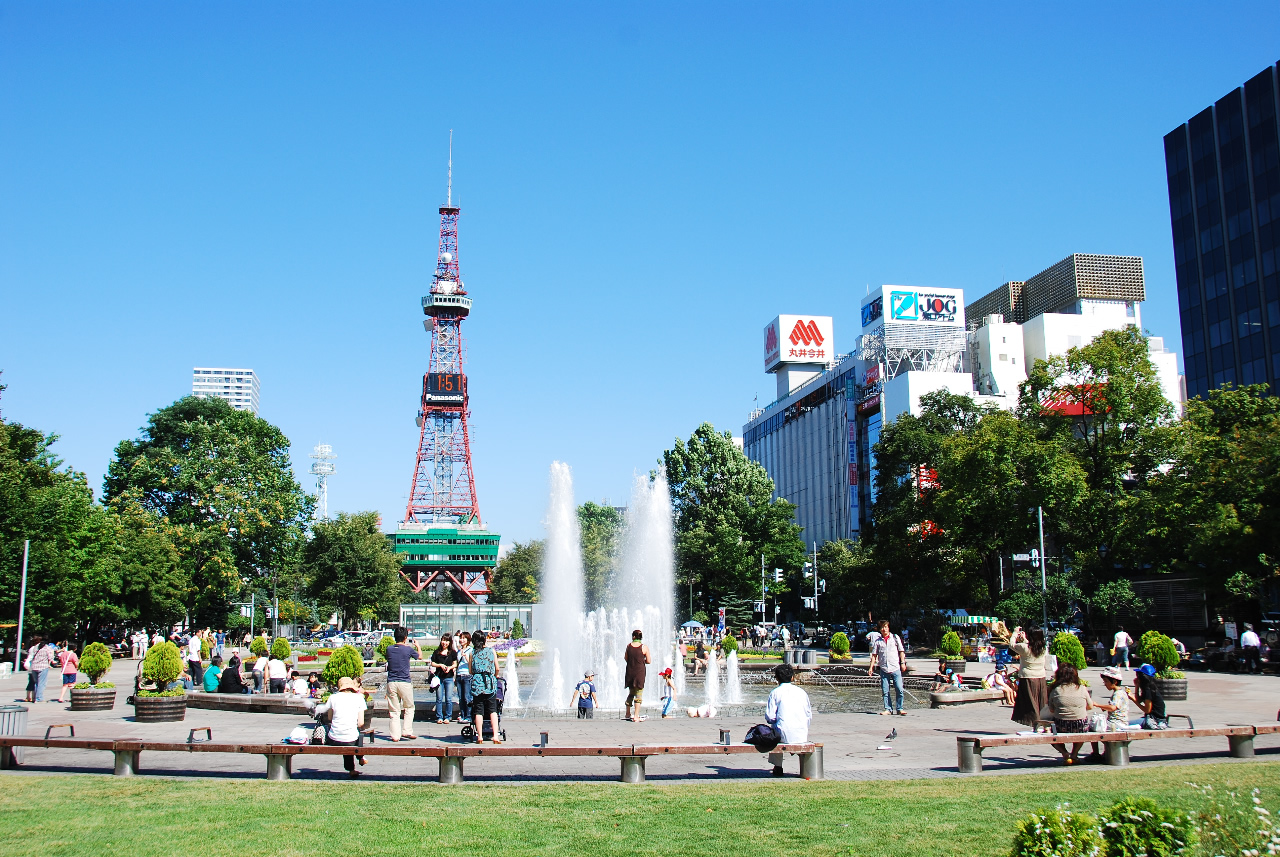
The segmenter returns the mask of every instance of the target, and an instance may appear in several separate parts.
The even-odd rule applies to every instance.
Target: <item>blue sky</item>
[[[193,365],[252,366],[262,377],[262,413],[291,437],[300,472],[314,443],[330,442],[338,455],[330,508],[381,511],[388,526],[403,516],[417,440],[413,419],[428,347],[419,303],[434,263],[449,128],[455,129],[455,198],[461,200],[460,263],[476,308],[467,324],[475,469],[484,521],[509,540],[540,536],[551,460],[573,464],[579,499],[625,501],[631,477],[704,420],[738,435],[757,394],[764,405],[775,389],[759,358],[761,327],[780,311],[834,315],[837,350],[851,347],[864,288],[885,283],[962,287],[970,298],[1080,251],[1142,255],[1147,265],[1146,325],[1180,350],[1161,136],[1280,57],[1278,4],[825,4],[29,3],[0,2],[0,362],[4,417],[60,434],[59,453],[98,487],[116,442],[136,435],[149,413],[188,392]]]

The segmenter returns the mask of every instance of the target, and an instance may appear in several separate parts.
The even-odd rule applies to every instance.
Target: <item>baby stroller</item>
[[[500,675],[496,680],[495,700],[500,736],[501,740],[506,741],[507,735],[502,722],[506,682]],[[460,733],[463,739],[469,742],[475,742],[474,717],[463,726]],[[481,740],[493,740],[493,729],[490,717],[485,717],[482,722],[482,729],[483,735]]]

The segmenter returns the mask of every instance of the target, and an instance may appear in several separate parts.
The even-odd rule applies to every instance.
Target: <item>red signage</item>
[[[815,321],[811,320],[807,322],[802,319],[797,321],[790,334],[789,338],[793,346],[800,346],[803,342],[804,346],[823,345],[824,339]]]

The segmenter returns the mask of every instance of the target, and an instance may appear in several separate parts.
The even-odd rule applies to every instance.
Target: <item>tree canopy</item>
[[[356,620],[398,619],[398,607],[403,586],[399,573],[400,564],[385,535],[381,531],[379,514],[371,511],[353,514],[339,513],[334,519],[316,522],[310,539],[302,550],[301,569],[306,591],[325,612],[336,612],[345,626]]]

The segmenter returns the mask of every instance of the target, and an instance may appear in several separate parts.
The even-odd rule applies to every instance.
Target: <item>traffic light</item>
[[[803,572],[804,578],[809,579],[812,575],[812,563],[805,562],[803,568]]]
[[[774,573],[775,571],[775,582],[783,582],[783,570],[779,568],[775,568]]]
[[[819,592],[825,593],[827,588],[825,579],[819,579]]]

